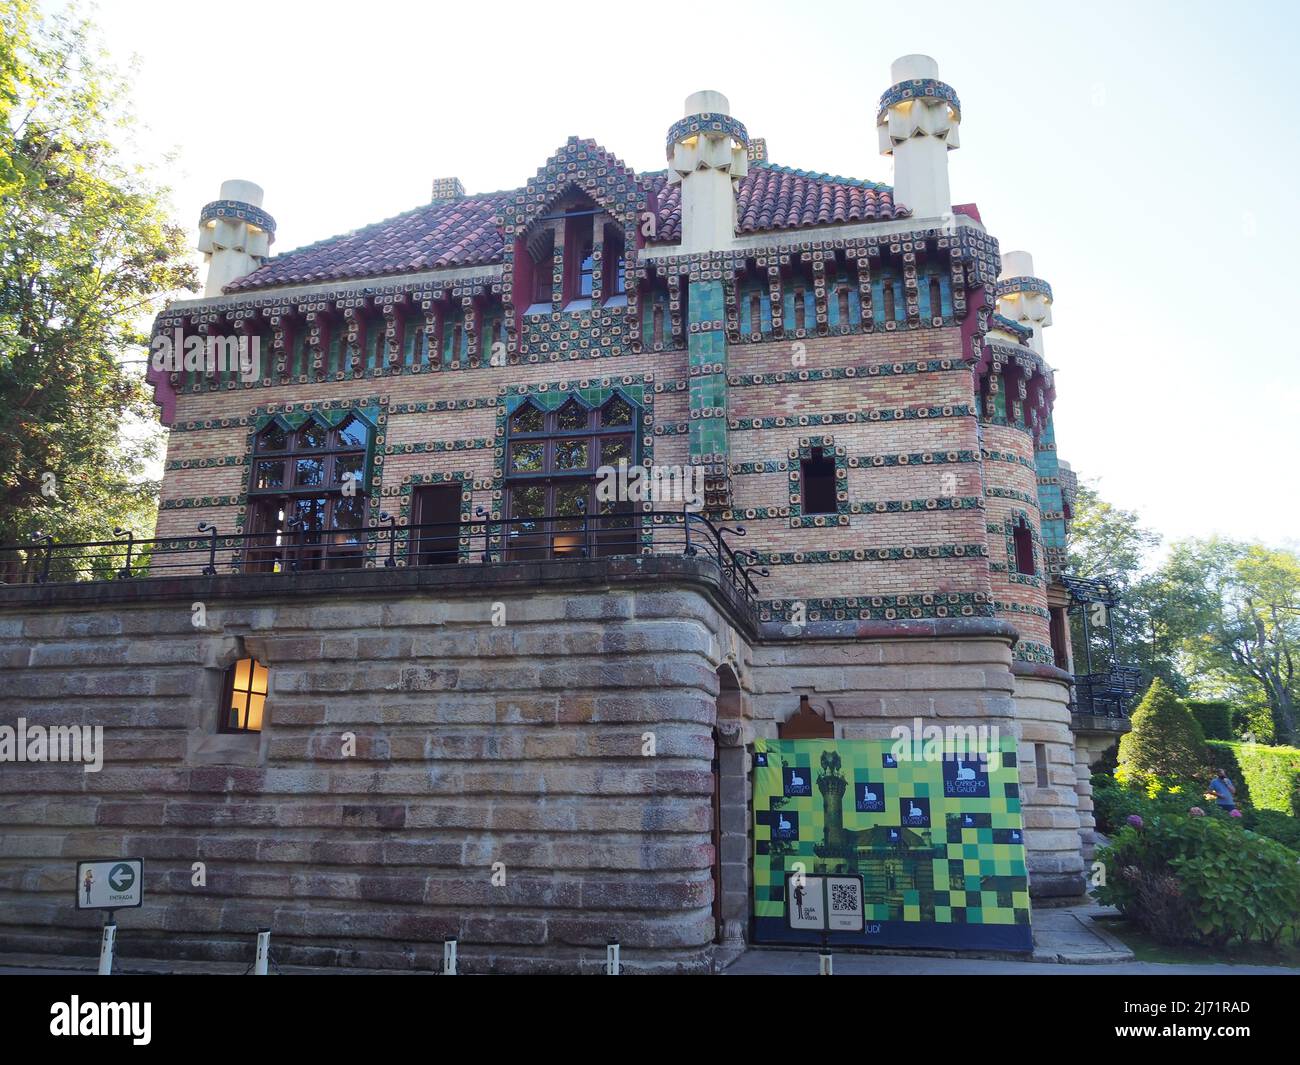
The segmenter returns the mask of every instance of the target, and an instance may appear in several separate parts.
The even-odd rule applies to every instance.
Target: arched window
[[[247,657],[235,662],[225,672],[220,721],[220,730],[224,732],[257,732],[262,730],[265,702],[269,687],[269,670],[254,658]]]
[[[511,558],[581,557],[637,552],[630,518],[617,516],[628,514],[632,507],[627,500],[598,498],[598,476],[603,467],[617,469],[619,462],[634,463],[636,421],[631,403],[617,395],[595,410],[574,396],[552,411],[545,411],[529,399],[509,417],[506,472],[507,536]]]
[[[351,414],[335,428],[313,417],[294,431],[275,421],[269,424],[255,437],[248,531],[257,536],[249,542],[248,563],[250,569],[277,572],[285,570],[356,567],[361,566],[365,523],[365,460],[371,432],[367,422]]]
[[[1032,532],[1024,516],[1018,519],[1013,531],[1014,560],[1015,572],[1024,575],[1035,575],[1036,571],[1034,556]]]

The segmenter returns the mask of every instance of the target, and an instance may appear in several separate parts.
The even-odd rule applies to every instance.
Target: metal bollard
[[[262,929],[257,932],[256,953],[252,975],[268,975],[270,940],[271,933],[269,929]]]
[[[833,975],[833,955],[829,953],[819,953],[819,975]]]
[[[117,926],[115,921],[110,920],[103,926],[101,942],[101,948],[98,967],[98,975],[110,975],[112,971],[115,937]]]
[[[446,939],[444,943],[442,975],[457,975],[457,939]]]
[[[607,940],[606,965],[606,975],[621,975],[620,945],[617,940]]]

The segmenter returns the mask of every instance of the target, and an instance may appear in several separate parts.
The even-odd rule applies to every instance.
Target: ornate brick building
[[[803,708],[841,738],[886,738],[899,723],[994,724],[1017,737],[1031,891],[1042,897],[1080,895],[1091,822],[1084,737],[1112,737],[1114,725],[1073,705],[1066,590],[1060,575],[1074,483],[1053,439],[1054,374],[1043,353],[1053,294],[1025,253],[1001,253],[974,204],[951,204],[946,154],[957,147],[962,104],[926,56],[900,58],[874,118],[894,186],[777,166],[717,92],[695,93],[666,134],[667,169],[638,175],[602,146],[573,137],[518,190],[468,196],[457,179],[436,180],[430,204],[356,232],[268,258],[275,225],[256,185],[230,181],[200,219],[208,289],[159,315],[154,336],[255,353],[252,366],[155,367],[150,376],[169,437],[158,530],[139,580],[6,588],[0,602],[9,666],[29,671],[15,708],[33,719],[59,705],[110,727],[104,773],[75,779],[56,765],[7,776],[41,798],[39,816],[5,804],[0,822],[64,826],[63,850],[141,851],[161,873],[140,920],[163,949],[219,954],[260,921],[275,926],[297,958],[392,966],[427,962],[447,934],[486,966],[528,968],[594,965],[609,934],[645,967],[694,968],[746,938],[749,908],[748,746]],[[680,503],[601,498],[597,472],[618,463],[703,471],[703,509],[690,518]],[[49,884],[9,862],[8,941],[49,943]],[[211,867],[204,890],[188,886],[192,861]],[[22,869],[58,862],[37,843]]]

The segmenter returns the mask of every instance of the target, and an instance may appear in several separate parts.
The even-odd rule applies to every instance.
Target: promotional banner
[[[820,943],[824,933],[832,945],[1032,951],[1030,912],[1014,737],[966,739],[950,737],[921,740],[756,740],[753,771],[754,829],[755,940],[776,943]],[[790,874],[862,876],[865,924],[863,930],[818,932],[790,926],[787,913],[787,879]]]

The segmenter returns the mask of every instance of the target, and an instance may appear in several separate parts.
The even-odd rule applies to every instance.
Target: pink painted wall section
[[[163,425],[170,426],[174,418],[177,395],[171,381],[169,372],[155,368],[151,362],[146,373],[146,380],[153,388],[153,401],[160,409],[160,419]]]

